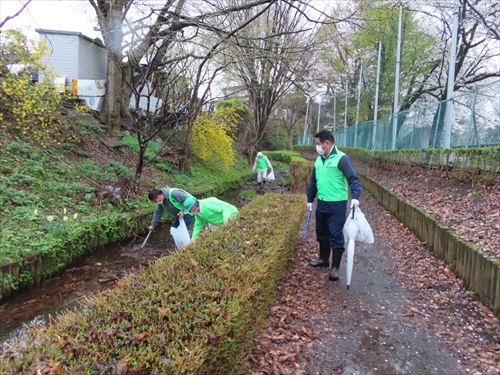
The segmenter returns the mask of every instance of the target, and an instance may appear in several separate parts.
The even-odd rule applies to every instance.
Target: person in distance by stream
[[[184,190],[167,186],[160,189],[154,189],[149,191],[148,196],[149,200],[157,204],[149,230],[152,231],[157,227],[162,216],[167,213],[171,214],[174,218],[171,223],[171,226],[177,228],[180,224],[179,220],[183,218],[186,225],[189,229],[193,221],[193,216],[189,214],[189,210],[197,201],[197,199]]]
[[[319,155],[316,159],[307,190],[307,210],[312,211],[314,199],[317,195],[316,220],[316,233],[319,244],[319,259],[310,262],[311,267],[328,267],[331,252],[332,256],[331,272],[329,276],[330,280],[335,281],[339,279],[339,268],[344,250],[344,243],[343,228],[346,218],[346,211],[350,189],[351,195],[351,208],[359,205],[359,199],[361,192],[361,184],[350,158],[336,147],[333,134],[329,131],[323,130],[315,135],[316,150]]]
[[[231,219],[238,215],[238,208],[232,205],[215,197],[208,197],[210,198],[201,199],[190,208],[189,213],[195,216],[195,221],[193,229],[192,239],[194,240],[199,237],[205,226],[206,225],[218,225],[227,223]]]
[[[258,152],[253,166],[253,171],[257,170],[257,179],[259,190],[261,186],[265,186],[265,184],[267,176],[268,169],[270,169],[272,173],[273,169],[273,168],[269,160],[266,155],[265,156],[262,152]]]

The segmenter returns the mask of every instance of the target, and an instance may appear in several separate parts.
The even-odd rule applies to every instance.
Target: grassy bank
[[[56,373],[60,372],[96,374],[108,371],[120,373],[158,373],[225,374],[246,371],[245,361],[251,349],[253,340],[263,325],[273,297],[276,283],[294,251],[294,246],[304,211],[303,196],[275,195],[258,197],[242,209],[237,221],[202,236],[196,243],[158,261],[146,270],[121,280],[115,289],[95,298],[79,313],[66,313],[45,331],[32,338],[37,344],[29,348],[22,357],[5,360],[0,366],[0,372],[26,373],[40,369]]]
[[[149,188],[169,185],[184,188],[197,196],[216,195],[241,183],[251,172],[244,158],[238,157],[234,168],[227,171],[210,170],[195,161],[189,174],[180,173],[169,166],[168,161],[160,159],[149,167],[145,173],[143,190],[117,202],[109,201],[107,187],[116,188],[121,180],[132,178],[135,154],[132,146],[125,147],[120,151],[109,151],[98,142],[97,135],[93,133],[94,141],[81,148],[68,144],[46,150],[40,149],[21,139],[13,139],[3,143],[0,160],[0,299],[6,294],[53,274],[84,253],[90,247],[97,247],[122,239],[133,232],[144,230],[145,224],[143,219],[140,226],[131,219],[152,211],[155,207],[145,198],[145,191]],[[23,264],[40,255],[51,259],[37,275],[33,275],[33,267]]]

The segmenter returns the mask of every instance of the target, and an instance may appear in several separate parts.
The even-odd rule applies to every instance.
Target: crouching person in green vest
[[[184,190],[167,186],[160,189],[154,189],[148,192],[148,199],[157,204],[149,230],[152,231],[158,226],[162,216],[168,213],[174,217],[171,223],[171,226],[177,228],[180,222],[179,220],[183,218],[186,225],[189,229],[193,221],[193,217],[189,214],[189,210],[198,200]]]
[[[269,160],[266,155],[265,156],[262,152],[258,152],[254,163],[253,170],[254,172],[257,168],[257,181],[260,188],[261,184],[265,185],[266,180],[267,176],[268,168],[272,171],[273,169],[271,164]]]
[[[309,262],[312,267],[329,267],[330,253],[332,257],[331,271],[329,276],[330,280],[336,281],[339,277],[339,268],[344,250],[343,227],[345,223],[347,206],[350,189],[351,195],[351,207],[359,205],[359,199],[361,192],[361,185],[350,158],[335,147],[333,134],[325,129],[315,135],[316,150],[319,155],[316,160],[307,190],[307,210],[312,210],[314,199],[317,195],[316,220],[316,233],[319,244],[319,259]]]
[[[226,202],[214,197],[208,197],[210,198],[201,199],[190,208],[189,213],[195,216],[195,221],[193,229],[192,239],[194,240],[199,237],[206,224],[217,225],[226,223],[231,219],[236,217],[238,213],[238,209],[234,206]]]

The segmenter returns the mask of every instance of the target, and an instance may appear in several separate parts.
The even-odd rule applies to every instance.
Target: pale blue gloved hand
[[[313,207],[313,203],[307,203],[307,209],[308,211],[312,211]]]
[[[350,206],[351,208],[358,207],[359,207],[359,200],[355,199],[352,199],[351,202],[351,206]]]

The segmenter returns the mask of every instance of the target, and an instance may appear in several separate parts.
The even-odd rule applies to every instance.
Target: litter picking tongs
[[[149,232],[144,241],[140,247],[141,251],[144,248],[148,240],[150,235],[151,235],[152,231],[149,231]]]
[[[311,217],[312,210],[308,210],[307,215],[306,222],[304,230],[304,237],[307,237],[308,233],[309,225],[310,225]]]

